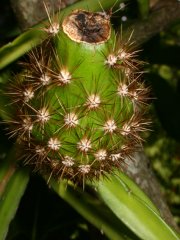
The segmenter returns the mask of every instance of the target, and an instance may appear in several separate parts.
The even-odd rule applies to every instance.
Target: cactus
[[[83,10],[76,10],[60,21],[50,19],[49,24],[41,30],[48,32],[48,39],[44,40],[41,45],[29,52],[26,60],[22,64],[22,70],[11,82],[6,93],[9,99],[11,107],[11,117],[8,121],[10,137],[16,137],[19,145],[23,150],[23,163],[32,166],[34,170],[59,179],[63,178],[81,184],[88,180],[99,179],[100,176],[113,171],[114,168],[121,168],[126,158],[131,158],[132,153],[138,149],[142,142],[141,133],[146,130],[148,123],[144,118],[145,107],[148,97],[148,90],[140,79],[141,75],[140,68],[141,62],[136,59],[137,51],[133,50],[131,38],[125,40],[113,31],[110,21],[111,14],[103,11],[94,13]]]

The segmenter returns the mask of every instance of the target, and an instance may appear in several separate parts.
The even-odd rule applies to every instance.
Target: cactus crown
[[[132,153],[141,143],[140,133],[146,129],[147,122],[143,120],[144,106],[146,102],[148,91],[140,80],[139,66],[140,62],[135,59],[137,51],[132,51],[130,40],[124,41],[111,29],[110,16],[104,12],[94,13],[82,10],[75,10],[61,22],[52,22],[43,30],[49,33],[49,38],[28,54],[28,60],[23,63],[24,68],[22,72],[16,76],[7,93],[13,107],[13,116],[9,122],[10,136],[16,136],[20,145],[22,145],[25,152],[23,163],[32,165],[34,169],[54,177],[68,179],[80,184],[86,179],[92,180],[112,171],[114,167],[121,167],[124,158],[130,157]]]

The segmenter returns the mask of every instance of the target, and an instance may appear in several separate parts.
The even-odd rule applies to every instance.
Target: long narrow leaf
[[[23,195],[27,185],[29,179],[29,175],[27,171],[24,169],[17,169],[14,164],[11,160],[10,157],[14,161],[15,150],[11,151],[7,159],[6,159],[0,163],[0,240],[4,240],[8,231],[9,225],[15,214],[19,205],[22,195]]]
[[[114,178],[117,179],[119,180],[117,181],[121,181],[122,184],[125,183],[124,187],[128,188],[127,189],[127,191],[131,191],[136,194],[136,196],[140,199],[146,204],[155,212],[159,215],[160,215],[160,213],[159,211],[149,198],[139,187],[139,186],[134,183],[133,180],[130,179],[127,175],[120,171],[116,171],[112,174],[114,174]]]
[[[101,197],[104,201],[119,219],[123,221],[137,236],[144,240],[179,240],[179,238],[175,232],[165,223],[159,215],[145,199],[141,197],[134,186],[134,182],[130,183],[126,178],[122,178],[114,175],[109,177],[109,179],[105,179],[101,181],[97,184],[97,188],[99,193]]]
[[[86,219],[92,224],[95,226],[108,236],[111,240],[138,240],[139,238],[124,225],[108,208],[95,198],[94,198],[89,194],[77,188],[74,188],[74,186],[67,185],[67,182],[60,181],[62,182],[58,183],[56,182],[51,180],[50,185],[55,191],[58,195],[66,201],[78,212]]]

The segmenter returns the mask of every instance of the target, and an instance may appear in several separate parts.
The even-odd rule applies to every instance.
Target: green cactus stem
[[[14,78],[7,93],[13,110],[9,121],[10,137],[16,136],[24,151],[23,160],[24,164],[31,165],[37,171],[59,179],[64,178],[82,184],[86,179],[90,180],[97,179],[102,175],[112,172],[114,168],[121,168],[125,158],[129,157],[138,148],[142,141],[140,133],[146,130],[148,122],[143,120],[143,116],[147,98],[147,90],[140,79],[139,61],[135,59],[137,52],[132,50],[130,39],[124,40],[115,33],[111,26],[109,13],[103,12],[91,12],[84,10],[75,10],[61,22],[53,21],[43,29],[49,34],[48,39],[28,54],[27,61],[22,64],[23,68],[22,72]]]

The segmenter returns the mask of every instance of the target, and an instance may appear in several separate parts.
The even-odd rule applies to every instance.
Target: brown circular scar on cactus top
[[[100,12],[94,13],[83,10],[75,10],[69,15],[65,18],[62,25],[63,29],[63,30],[69,37],[71,39],[76,42],[85,42],[91,44],[100,44],[106,42],[110,37],[111,32],[110,21],[110,17],[104,12]]]

